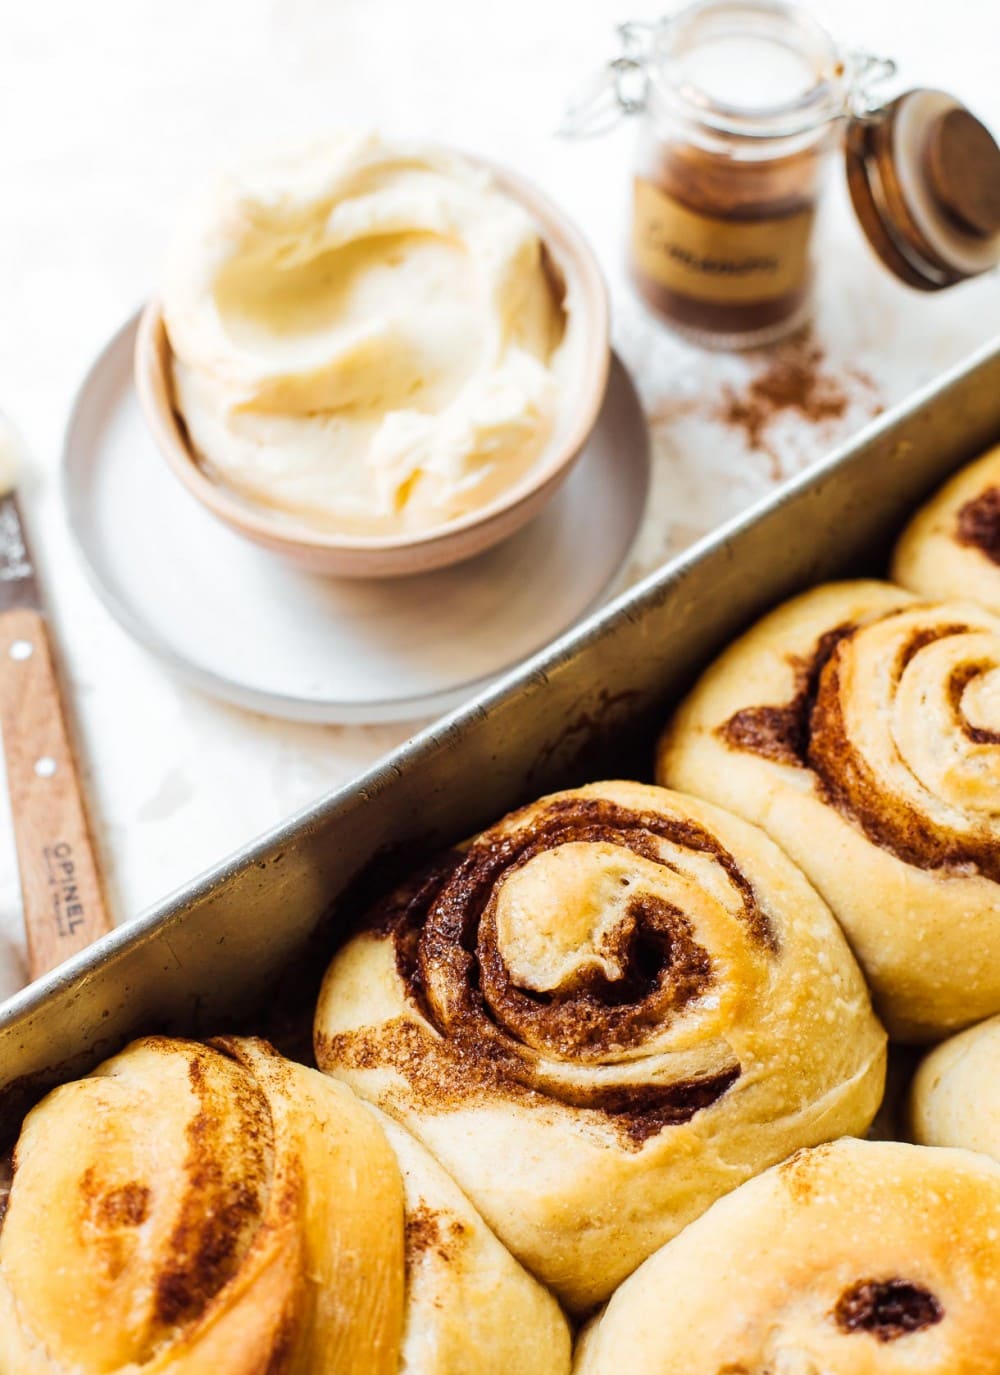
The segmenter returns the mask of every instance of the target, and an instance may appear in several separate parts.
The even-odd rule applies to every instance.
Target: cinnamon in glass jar
[[[702,343],[731,348],[766,343],[798,327],[808,314],[812,273],[810,247],[833,121],[843,106],[844,67],[826,33],[795,6],[761,1],[704,0],[652,29],[645,65],[647,84],[634,189],[630,264],[636,285],[650,304],[677,328]]]
[[[801,6],[788,0],[700,0],[655,23],[627,23],[618,29],[624,47],[566,113],[563,131],[574,138],[606,132],[625,114],[640,117],[630,234],[630,266],[638,291],[670,326],[707,347],[740,348],[767,344],[798,328],[809,315],[813,274],[812,235],[832,147],[843,150],[848,188],[859,226],[880,259],[903,283],[923,291],[938,291],[994,270],[1000,263],[1000,143],[959,100],[939,90],[916,88],[886,101],[873,90],[896,70],[892,61],[842,51]]]

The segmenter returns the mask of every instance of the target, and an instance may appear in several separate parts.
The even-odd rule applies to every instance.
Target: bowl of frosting
[[[444,148],[388,142],[373,133],[348,133],[272,157],[221,178],[188,212],[172,243],[159,296],[144,311],[136,344],[136,381],[145,417],[164,456],[190,491],[212,512],[241,534],[310,568],[338,576],[377,577],[425,571],[459,561],[510,535],[540,509],[566,477],[596,422],[606,385],[610,354],[607,294],[593,253],[570,221],[536,188],[507,170]]]

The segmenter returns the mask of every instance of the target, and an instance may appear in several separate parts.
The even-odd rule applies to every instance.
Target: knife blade
[[[26,606],[42,610],[41,595],[16,495],[11,490],[0,499],[0,613],[15,607]]]
[[[0,722],[21,888],[31,978],[53,967],[110,929],[97,859],[63,701],[43,599],[14,484],[16,471],[9,427],[0,420],[0,483],[10,487],[0,499]]]

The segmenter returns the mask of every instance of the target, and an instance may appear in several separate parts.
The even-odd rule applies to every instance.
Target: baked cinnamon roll
[[[994,1017],[947,1040],[926,1055],[915,1076],[910,1091],[910,1119],[914,1139],[923,1144],[961,1147],[986,1153],[1000,1160],[1000,1017]]]
[[[395,1124],[381,1121],[343,1085],[282,1058],[261,1040],[223,1040],[209,1045],[153,1037],[139,1040],[84,1079],[55,1090],[27,1117],[16,1148],[14,1178],[0,1239],[0,1370],[19,1375],[152,1375],[156,1372],[254,1375],[307,1372],[311,1375],[453,1375],[475,1351],[475,1370],[543,1375],[569,1368],[569,1333],[555,1301],[511,1258],[445,1173]]]
[[[844,1140],[800,1152],[723,1198],[626,1281],[584,1335],[575,1360],[574,1375],[876,1375],[995,1375],[1000,1369],[998,1321],[1000,1284],[1000,1164],[969,1152],[931,1149],[897,1143]]]
[[[968,599],[1000,614],[1000,445],[959,472],[919,511],[903,532],[894,554],[891,575],[894,581],[915,592],[936,599],[955,598]]]
[[[800,873],[762,832],[706,804],[649,786],[615,781],[554,795],[515,813],[430,868],[370,914],[364,930],[339,952],[326,975],[315,1019],[317,1062],[405,1124],[446,1167],[513,1253],[577,1312],[603,1299],[638,1263],[726,1191],[798,1146],[866,1128],[881,1099],[885,1038],[871,1011],[864,982],[831,915]]]
[[[1000,1010],[1000,620],[970,603],[929,604],[887,583],[857,582],[818,587],[767,616],[707,670],[666,731],[659,747],[658,780],[696,792],[763,826],[812,880],[844,928],[873,989],[876,1008],[893,1036],[913,1041],[932,1039]]]

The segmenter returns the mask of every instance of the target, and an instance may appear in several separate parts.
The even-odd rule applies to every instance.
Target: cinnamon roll
[[[873,990],[876,1008],[893,1036],[914,1041],[933,1039],[1000,1010],[1000,620],[970,603],[927,603],[887,583],[857,582],[818,587],[767,616],[710,667],[675,716],[660,744],[657,777],[663,783],[694,791],[763,826],[808,875],[843,926]]]
[[[961,1147],[986,1153],[1000,1160],[1000,1017],[994,1017],[947,1040],[927,1055],[915,1075],[910,1094],[910,1118],[914,1139],[923,1144]]]
[[[136,1042],[87,1077],[53,1091],[26,1119],[16,1148],[14,1176],[0,1238],[0,1370],[21,1375],[195,1375],[281,1375],[307,1371],[312,1375],[452,1375],[476,1351],[476,1371],[541,1375],[569,1371],[569,1330],[554,1300],[512,1259],[440,1167],[398,1125],[382,1121],[343,1085],[282,1058],[262,1041],[227,1039],[210,1044],[150,1037]]]
[[[1000,1164],[969,1152],[931,1149],[899,1143],[844,1140],[800,1152],[737,1189],[649,1259],[619,1290],[581,1339],[573,1375],[880,1375],[995,1375],[1000,1369],[998,1322],[1000,1285]]]
[[[602,1300],[646,1256],[726,1191],[798,1146],[866,1128],[879,1104],[884,1074],[884,1036],[871,1011],[865,985],[833,918],[804,878],[763,833],[716,808],[651,786],[615,781],[550,796],[514,814],[440,860],[377,908],[329,967],[316,1013],[317,1062],[405,1124],[449,1171],[514,1255],[578,1312]]]
[[[894,552],[891,577],[901,585],[927,597],[968,599],[1000,614],[1000,445],[955,475],[916,515],[905,529]]]

